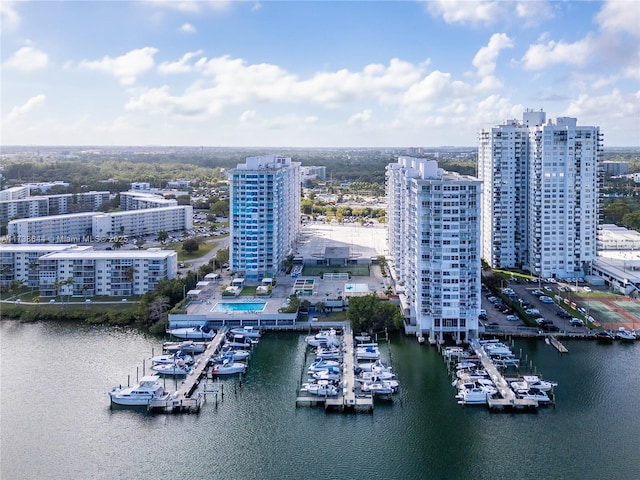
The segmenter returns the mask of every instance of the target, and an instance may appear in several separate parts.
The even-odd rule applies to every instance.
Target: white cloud
[[[39,94],[27,100],[24,104],[14,107],[6,117],[6,121],[10,122],[26,114],[30,111],[44,103],[46,99],[46,96],[42,94]]]
[[[614,88],[611,92],[598,96],[599,95],[582,94],[576,99],[571,102],[562,115],[580,118],[582,124],[587,124],[588,119],[593,119],[594,124],[599,125],[603,118],[616,119],[628,119],[637,125],[637,119],[640,118],[640,92],[630,93],[626,93]],[[640,142],[640,132],[636,129],[636,138],[628,139],[634,143],[628,143],[636,145]]]
[[[263,5],[259,2],[255,2],[251,8],[251,11],[254,12],[258,11],[263,8],[262,7]]]
[[[366,125],[370,121],[372,117],[372,113],[373,113],[371,109],[366,109],[353,115],[349,118],[347,123],[350,125],[354,125],[361,126]]]
[[[184,33],[191,34],[197,33],[197,29],[193,25],[189,23],[185,23],[179,28],[180,32]]]
[[[199,13],[206,9],[215,10],[223,10],[227,8],[232,4],[231,0],[146,0],[145,4],[155,7],[171,9],[186,13]]]
[[[603,6],[599,13],[597,14],[596,19],[602,29],[617,32],[624,32],[636,36],[640,36],[640,9],[636,1],[608,0]]]
[[[495,23],[501,15],[503,5],[496,1],[479,1],[457,0],[435,0],[427,2],[428,11],[435,17],[442,17],[446,23],[477,24],[485,24],[490,25]]]
[[[545,44],[535,44],[530,46],[522,59],[524,68],[528,70],[539,70],[555,64],[566,64],[581,67],[585,66],[593,53],[595,45],[592,37],[589,35],[573,43],[570,43],[550,41]]]
[[[497,58],[502,49],[513,47],[513,41],[504,33],[494,33],[490,39],[488,45],[479,49],[472,62],[477,69],[477,74],[481,77],[494,74]]]
[[[15,28],[19,24],[21,20],[20,16],[14,6],[19,2],[15,2],[10,0],[2,0],[0,3],[0,22],[4,28]]]
[[[49,62],[48,54],[31,46],[25,46],[16,51],[4,64],[5,67],[20,70],[26,72],[34,71],[46,68]]]
[[[193,71],[194,67],[188,63],[191,59],[197,56],[202,54],[202,50],[197,50],[199,51],[185,53],[178,61],[174,62],[164,62],[158,66],[158,70],[160,73],[167,74],[185,73]]]
[[[130,85],[136,83],[136,77],[151,69],[154,65],[154,55],[159,51],[155,48],[151,47],[144,47],[144,48],[132,50],[118,57],[114,58],[107,56],[103,57],[102,60],[92,61],[83,60],[78,66],[83,69],[100,71],[115,76],[123,85]]]
[[[257,116],[257,112],[254,110],[247,110],[242,113],[240,117],[240,122],[243,123],[250,123],[254,120],[255,120]]]

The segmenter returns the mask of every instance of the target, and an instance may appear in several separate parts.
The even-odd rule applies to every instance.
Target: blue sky
[[[525,108],[544,109],[548,117],[577,116],[579,125],[599,125],[605,135],[605,146],[640,146],[640,2],[632,1],[400,1],[112,1],[1,1],[1,144],[6,145],[164,145],[341,147],[476,146],[478,129],[521,117]]]

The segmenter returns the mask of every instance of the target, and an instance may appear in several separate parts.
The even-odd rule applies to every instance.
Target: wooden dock
[[[353,411],[361,409],[372,412],[373,410],[373,396],[369,394],[360,394],[355,379],[355,351],[353,335],[350,328],[346,327],[343,336],[343,351],[344,351],[341,376],[341,383],[342,389],[340,394],[332,397],[326,396],[298,396],[296,400],[296,406],[304,405],[313,406],[323,405],[325,410],[332,409],[339,409],[343,411]]]
[[[518,398],[513,391],[510,386],[494,364],[480,343],[478,339],[473,339],[471,345],[480,361],[498,390],[500,398],[488,398],[487,403],[490,409],[501,410],[517,410],[534,409],[538,407],[538,400]]]
[[[202,402],[205,394],[199,394],[195,397],[192,395],[199,385],[202,378],[206,376],[206,369],[209,364],[210,357],[218,352],[226,335],[227,327],[221,327],[218,331],[202,354],[202,356],[191,371],[180,384],[176,392],[172,395],[170,400],[151,402],[148,407],[149,410],[168,413],[195,412],[199,411]]]
[[[551,335],[548,337],[551,345],[555,347],[560,353],[568,353],[568,350],[555,336]]]

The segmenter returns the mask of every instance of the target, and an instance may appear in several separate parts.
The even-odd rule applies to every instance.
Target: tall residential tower
[[[399,286],[401,306],[407,332],[415,332],[418,337],[428,336],[431,341],[440,341],[444,335],[450,335],[458,341],[466,341],[477,336],[481,286],[480,273],[480,198],[481,182],[474,178],[440,170],[436,161],[407,157],[399,157],[397,163],[387,166],[387,180],[389,244],[395,276]]]
[[[521,268],[543,278],[566,278],[583,277],[596,254],[596,232],[598,221],[600,166],[603,139],[597,126],[578,126],[575,118],[563,117],[547,120],[544,111],[525,111],[522,122],[513,120],[480,132],[478,159],[478,176],[484,183],[482,203],[482,257],[492,268]]]
[[[237,165],[237,168],[230,171],[230,229],[229,262],[232,269],[245,275],[245,278],[256,279],[275,276],[283,266],[286,256],[292,252],[300,227],[300,202],[301,198],[300,163],[291,161],[291,158],[273,155],[246,157],[246,163]]]

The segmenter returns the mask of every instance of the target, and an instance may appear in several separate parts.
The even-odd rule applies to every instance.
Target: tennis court
[[[615,329],[619,327],[623,327],[631,329],[640,328],[640,301],[631,299],[624,299],[612,297],[588,298],[588,300],[580,298],[579,305],[586,309],[589,315],[599,322],[603,328],[610,329]]]

